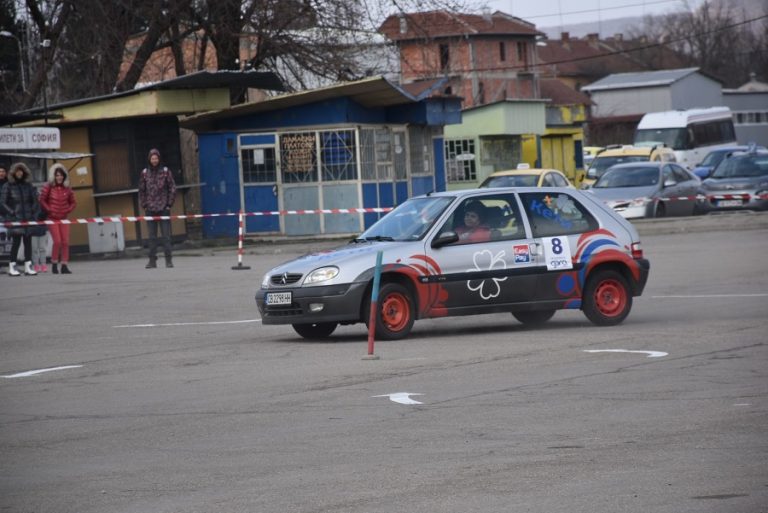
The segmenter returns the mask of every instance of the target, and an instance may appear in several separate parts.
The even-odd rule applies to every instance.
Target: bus
[[[732,145],[736,142],[732,113],[728,107],[713,107],[707,108],[658,112],[645,114],[639,123],[635,136],[635,146],[666,144],[674,150],[677,162],[691,169],[701,162],[711,150]]]

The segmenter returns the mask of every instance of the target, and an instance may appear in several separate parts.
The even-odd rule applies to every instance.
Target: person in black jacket
[[[36,187],[30,182],[31,174],[29,169],[24,163],[16,163],[11,166],[11,172],[7,184],[3,186],[0,192],[0,211],[7,221],[37,221],[39,213],[38,193]],[[32,267],[31,256],[32,248],[30,226],[14,226],[9,229],[12,239],[12,243],[9,267],[9,275],[18,277],[21,273],[16,269],[16,264],[21,242],[24,241],[24,275],[37,275]]]

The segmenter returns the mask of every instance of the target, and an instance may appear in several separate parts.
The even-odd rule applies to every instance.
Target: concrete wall
[[[671,87],[671,97],[672,103],[670,109],[677,109],[704,108],[722,105],[722,88],[721,84],[698,73],[694,73],[675,82]],[[644,112],[653,112],[656,110],[648,110]]]

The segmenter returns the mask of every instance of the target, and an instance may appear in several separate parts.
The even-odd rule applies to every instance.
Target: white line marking
[[[67,369],[77,368],[84,367],[81,365],[72,365],[68,366],[62,366],[58,367],[35,370],[18,373],[16,374],[0,376],[0,377],[8,379],[15,378],[26,377],[48,372]]]
[[[403,393],[398,393],[379,395],[372,397],[388,397],[393,402],[407,405],[422,404],[421,402],[413,400],[408,396],[415,395],[424,395],[420,393],[409,393],[405,392]]]
[[[663,357],[668,355],[668,353],[659,351],[628,350],[622,349],[604,349],[600,350],[584,350],[584,352],[593,353],[607,352],[624,353],[632,353],[647,354],[649,358],[656,358]]]
[[[761,297],[768,297],[768,294],[762,293],[755,294],[720,294],[698,295],[677,295],[655,296],[650,297],[660,299],[669,298],[686,298],[684,299],[693,298],[738,298]]]
[[[248,320],[226,321],[196,322],[168,323],[149,324],[145,324],[123,325],[113,326],[113,328],[139,328],[156,327],[179,326],[208,325],[237,324],[261,322],[261,319],[252,319]]]
[[[741,407],[746,407],[751,406],[751,403],[736,403],[738,404],[734,404],[734,406]]]

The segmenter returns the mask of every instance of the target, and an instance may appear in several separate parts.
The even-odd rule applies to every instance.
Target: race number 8
[[[542,238],[542,243],[544,250],[544,256],[546,264],[548,270],[552,271],[556,270],[559,271],[573,268],[572,258],[570,246],[568,237],[552,237]]]
[[[556,255],[561,255],[563,251],[562,242],[560,238],[553,238],[551,239],[552,249],[552,253]]]

